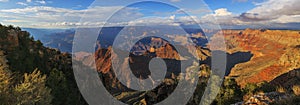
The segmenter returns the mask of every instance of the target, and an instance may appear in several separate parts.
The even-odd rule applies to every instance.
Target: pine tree
[[[24,79],[22,83],[18,85],[14,88],[14,93],[15,97],[17,97],[16,101],[18,105],[48,105],[51,103],[52,97],[50,93],[52,91],[47,87],[45,85],[46,79],[46,75],[42,75],[39,70],[36,69],[30,74],[25,73],[24,75]]]
[[[215,100],[218,105],[225,105],[234,104],[234,103],[239,101],[242,100],[242,92],[240,87],[235,80],[235,79],[230,78],[226,78],[224,81],[224,82],[217,97],[216,96],[216,100]]]
[[[69,97],[68,95],[71,93],[68,93],[69,91],[67,84],[67,81],[65,76],[62,71],[56,70],[58,69],[53,69],[50,73],[50,75],[47,80],[47,85],[52,89],[51,94],[56,97],[53,97],[52,105],[53,104],[57,105],[61,105],[66,104],[67,101]]]

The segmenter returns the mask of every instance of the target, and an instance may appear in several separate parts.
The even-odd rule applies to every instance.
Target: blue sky
[[[255,6],[253,2],[254,1],[244,1],[228,0],[205,0],[205,1],[213,11],[214,10],[221,8],[227,8],[227,10],[235,13],[242,13],[254,8],[255,8]],[[259,1],[257,0],[257,2],[261,2],[263,1]]]
[[[0,4],[0,8],[3,9],[23,8],[29,6],[45,6],[58,7],[62,8],[77,9],[85,9],[95,0],[50,0],[30,0],[32,1],[24,0],[10,0],[6,2],[1,2]],[[20,3],[24,3],[25,4],[20,4]]]
[[[140,3],[132,5],[123,9],[121,13],[117,14],[118,19],[118,23],[112,23],[112,25],[125,25],[129,23],[139,24],[152,22],[170,24],[174,24],[171,22],[178,22],[187,23],[191,18],[195,20],[199,23],[204,23],[219,24],[223,26],[234,27],[244,26],[245,27],[267,27],[271,26],[288,27],[290,23],[294,25],[300,23],[300,7],[297,6],[300,2],[299,0],[205,0],[201,2],[203,0],[160,0],[171,5],[166,5],[162,3],[148,2]],[[79,26],[102,26],[111,15],[125,6],[136,2],[136,0],[79,0],[0,0],[0,24],[13,24],[21,27],[42,28],[73,28]],[[182,14],[179,12],[182,11],[188,13],[188,15]],[[142,18],[148,17],[150,16],[154,16],[143,20]]]
[[[46,6],[63,8],[79,10],[85,9],[91,5],[94,1],[95,0],[50,0],[28,0],[31,2],[29,2],[25,0],[11,0],[5,1],[7,0],[2,0],[2,1],[0,4],[0,9],[7,9],[22,8],[30,6]],[[215,10],[221,8],[226,8],[231,11],[238,13],[241,13],[246,11],[255,7],[252,1],[241,2],[233,0],[204,0],[208,5],[211,9]],[[149,8],[153,9],[157,8],[154,4],[151,8],[151,4],[149,2]],[[102,5],[108,4],[105,6],[111,6],[107,3],[103,3]],[[20,3],[24,3],[25,4],[20,4]]]

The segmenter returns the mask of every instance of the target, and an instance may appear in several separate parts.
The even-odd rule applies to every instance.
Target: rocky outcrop
[[[290,81],[283,78],[276,78],[281,75],[295,69],[300,68],[300,49],[300,43],[299,41],[300,37],[297,31],[260,30],[255,30],[248,29],[244,30],[224,30],[212,37],[217,43],[222,39],[217,39],[223,37],[221,33],[225,34],[226,44],[226,49],[216,46],[210,49],[198,46],[196,51],[193,52],[194,55],[199,57],[200,62],[206,60],[211,57],[211,50],[219,50],[226,51],[228,55],[229,60],[227,63],[231,66],[227,66],[231,69],[227,74],[231,77],[234,77],[239,85],[243,86],[248,83],[259,83],[263,81],[267,81],[273,83],[282,84]],[[149,38],[149,40],[139,42],[134,45],[129,56],[123,61],[127,61],[123,65],[128,62],[132,71],[137,77],[146,78],[150,74],[148,64],[151,59],[155,57],[163,58],[167,62],[168,71],[176,71],[178,68],[180,57],[174,46],[159,38]],[[108,87],[112,87],[107,90],[116,91],[112,93],[118,94],[120,90],[125,91],[132,91],[124,86],[115,78],[115,74],[111,68],[111,59],[118,56],[111,57],[111,46],[106,49],[98,49],[95,54],[97,70],[102,74],[102,80]],[[122,97],[125,93],[120,94],[119,97],[122,100],[126,100],[130,103],[136,101],[128,101],[128,99],[139,100],[144,103],[153,101],[154,102],[160,100],[160,98],[155,97],[161,93],[157,91],[157,92],[151,93],[144,93],[132,92],[136,97],[126,96]],[[246,102],[251,103],[255,102],[260,104],[265,103],[267,104],[277,99],[283,95],[279,93],[267,93],[265,94],[261,94],[254,96]],[[88,61],[92,60],[87,55],[79,58],[86,59],[86,65],[92,66]],[[131,83],[130,78],[126,83]],[[123,71],[124,75],[129,72]],[[174,76],[169,76],[172,80]],[[150,98],[144,98],[148,95]],[[161,86],[162,90],[165,86]],[[190,46],[187,46],[188,50]],[[240,61],[238,62],[232,62],[234,61]],[[138,75],[143,74],[145,75]]]
[[[180,60],[180,57],[178,53],[172,45],[168,44],[167,44],[164,46],[156,49],[155,52],[157,56],[157,57],[169,59],[173,59]]]
[[[299,67],[299,50],[296,46],[300,45],[300,37],[297,31],[273,30],[257,30],[248,29],[244,30],[224,30],[213,36],[212,38],[216,40],[220,39],[225,37],[226,43],[226,52],[230,53],[241,52],[246,52],[250,51],[253,55],[250,61],[243,63],[238,64],[233,67],[230,72],[229,76],[235,77],[238,83],[243,86],[247,83],[258,83],[264,81],[270,81],[282,74]],[[216,46],[212,49],[220,50],[224,50]]]
[[[299,48],[295,46],[296,47],[292,47],[288,49],[286,49],[286,53],[285,53],[280,57],[279,62],[280,65],[283,65],[287,67],[287,69],[291,70],[295,69],[300,68],[300,48]]]
[[[107,49],[100,49],[95,52],[95,61],[96,67],[98,71],[104,73],[104,74],[110,71],[111,69],[111,65],[112,65],[111,61],[111,57],[112,53],[111,55],[112,48],[110,47]]]
[[[233,104],[236,105],[269,105],[271,103],[282,100],[287,99],[291,97],[289,94],[275,92],[271,92],[269,93],[262,93],[251,96],[249,99],[244,102],[240,102]]]
[[[126,84],[131,84],[131,78],[128,77],[129,73],[128,71],[125,71],[124,67],[129,67],[131,71],[137,78],[146,79],[151,73],[149,69],[149,63],[153,57],[158,57],[163,59],[167,67],[166,77],[160,85],[154,89],[150,91],[144,92],[140,92],[132,90],[122,84],[117,78],[112,67],[112,63],[111,58],[117,58],[118,56],[110,53],[113,51],[111,47],[99,49],[93,54],[88,53],[80,52],[76,53],[75,55],[79,60],[83,61],[85,65],[91,66],[95,66],[100,74],[101,79],[108,91],[118,99],[126,103],[131,104],[137,103],[137,102],[149,104],[153,104],[158,102],[166,98],[176,88],[177,82],[177,78],[180,72],[181,67],[180,66],[180,56],[172,45],[163,40],[159,38],[149,38],[152,40],[147,43],[138,42],[131,51],[129,56],[124,59],[117,59],[121,61],[116,63],[123,62],[116,67],[121,69],[120,74],[124,75],[124,80],[126,80]],[[210,57],[210,50],[206,48],[200,47],[196,47],[197,51],[194,51],[195,56],[198,56],[200,61],[205,60]],[[91,65],[92,57],[94,54],[96,65]],[[146,47],[148,46],[155,47],[154,51],[150,51],[150,47]],[[135,53],[135,49],[138,52],[144,52],[141,54]]]
[[[175,49],[170,43],[165,40],[161,38],[152,37],[149,37],[145,38],[136,43],[131,50],[131,53],[135,55],[149,55],[150,53],[150,56],[163,58],[170,59],[175,59],[179,60],[180,58],[177,51]]]

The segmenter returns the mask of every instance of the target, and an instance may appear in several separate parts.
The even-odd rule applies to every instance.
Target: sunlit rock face
[[[258,83],[264,81],[270,81],[282,74],[300,67],[299,64],[299,47],[297,47],[300,43],[300,37],[298,31],[272,30],[257,30],[248,29],[244,30],[223,30],[221,34],[217,34],[211,38],[219,39],[217,38],[222,38],[222,34],[224,34],[226,41],[226,52],[230,53],[241,52],[246,52],[250,51],[253,55],[250,61],[243,63],[237,64],[230,72],[229,76],[236,77],[238,83],[243,86],[247,83]],[[223,48],[218,50],[224,50]]]

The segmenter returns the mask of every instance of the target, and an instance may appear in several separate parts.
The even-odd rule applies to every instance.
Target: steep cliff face
[[[115,58],[119,57],[112,53],[112,47],[105,48],[99,49],[93,54],[78,52],[76,56],[79,60],[83,61],[85,65],[92,66],[96,66],[97,69],[103,82],[112,95],[116,96],[116,98],[122,101],[127,103],[132,104],[132,102],[146,101],[146,103],[151,103],[153,104],[162,100],[168,95],[172,93],[172,91],[176,88],[177,82],[177,77],[181,71],[180,62],[180,56],[173,46],[164,40],[159,38],[148,38],[151,40],[146,41],[138,42],[132,49],[129,56],[124,59],[118,59],[122,64],[117,65],[116,68],[121,68],[119,74],[123,75],[127,85],[132,83],[131,79],[129,76],[129,72],[123,69],[129,67],[131,71],[137,78],[146,79],[151,73],[149,69],[149,63],[153,58],[158,57],[163,59],[167,67],[166,75],[163,84],[161,84],[156,88],[151,91],[145,92],[140,92],[132,90],[123,85],[116,77],[116,75],[112,67],[112,63],[111,58]],[[197,47],[197,51],[191,52],[200,58],[198,59],[201,61],[208,59],[210,55],[210,50],[206,48],[201,47]],[[95,56],[95,61],[96,65],[91,65],[92,57],[90,57],[93,55]],[[138,53],[142,52],[142,54]]]
[[[225,36],[227,47],[226,52],[231,53],[240,51],[244,52],[249,51],[254,55],[250,61],[236,65],[231,71],[229,75],[237,78],[237,82],[243,86],[247,83],[256,83],[264,81],[270,81],[282,74],[294,69],[299,68],[299,47],[297,47],[300,43],[300,37],[297,31],[292,31],[270,30],[255,30],[247,29],[245,30],[223,30],[222,32]],[[221,34],[216,34],[213,38],[217,39],[222,37]],[[224,50],[225,49],[215,48],[216,49]]]
[[[157,49],[156,48],[155,54],[156,52],[157,57],[169,59],[173,59],[180,60],[180,57],[178,53],[175,49],[174,47],[169,44],[165,44],[167,45],[161,47]]]
[[[102,70],[98,72],[106,73],[110,71],[111,67],[111,54],[112,48],[110,47],[107,49],[100,49],[95,52],[95,61],[97,69],[98,70]],[[91,59],[86,60],[88,61]],[[93,66],[92,64],[91,66]]]
[[[150,53],[157,57],[169,59],[175,59],[179,60],[180,58],[177,52],[173,46],[167,41],[161,38],[153,37],[148,37],[141,40],[134,45],[131,50],[131,53],[135,55],[146,55]]]

